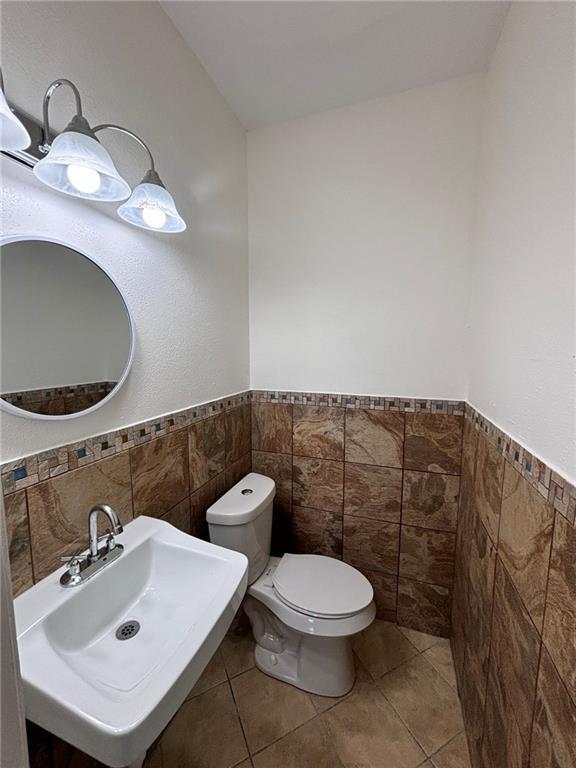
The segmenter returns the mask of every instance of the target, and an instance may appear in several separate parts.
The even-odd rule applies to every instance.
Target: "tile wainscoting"
[[[5,393],[0,395],[0,398],[11,404],[24,410],[42,414],[55,416],[71,414],[89,408],[108,396],[117,385],[118,381],[100,381],[96,382]]]
[[[250,395],[246,392],[154,420],[2,465],[4,500],[14,595],[19,594],[60,566],[60,557],[73,555],[87,546],[87,516],[91,505],[105,501],[115,509],[124,523],[141,514],[163,518],[187,532],[206,538],[205,510],[221,495],[251,469],[251,442]]]
[[[271,476],[277,483],[273,544],[275,554],[288,552],[321,554],[340,558],[360,569],[373,584],[379,618],[436,635],[449,636],[463,425],[463,404],[458,402],[414,400],[339,395],[254,392],[252,407],[252,470]]]
[[[576,565],[575,489],[474,410],[466,406],[452,625],[452,644],[473,768],[573,768],[576,764]]]
[[[274,551],[316,552],[343,558],[364,572],[374,586],[380,618],[432,634],[452,635],[456,672],[474,768],[525,768],[530,753],[530,768],[572,768],[576,763],[576,540],[576,489],[472,408],[460,402],[309,393],[245,392],[7,463],[1,468],[14,591],[17,595],[59,566],[59,558],[85,546],[88,508],[104,498],[116,508],[124,522],[140,514],[158,516],[197,536],[206,537],[205,509],[250,469],[270,475],[277,483],[274,535]],[[36,766],[55,765],[41,759],[48,735],[31,725],[31,747]],[[79,752],[71,751],[69,761],[80,760]]]

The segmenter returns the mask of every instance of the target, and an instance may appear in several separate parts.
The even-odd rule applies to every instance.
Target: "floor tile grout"
[[[427,758],[420,765],[424,764],[445,747],[463,731],[460,731],[449,739],[430,755],[428,755],[423,745],[401,715],[392,702],[381,689],[378,685],[378,681],[383,679],[388,674],[411,662],[418,656],[423,656],[426,651],[433,646],[432,646],[421,651],[417,649],[418,652],[412,657],[404,660],[394,667],[388,670],[382,675],[375,679],[369,671],[369,673],[378,690],[392,708],[402,723],[425,754]],[[441,677],[443,681],[447,683],[455,692],[461,707],[461,701],[457,690],[454,689],[427,659],[425,659],[426,663]],[[410,642],[408,638],[404,636],[407,641]],[[415,647],[413,643],[410,644]]]
[[[401,661],[377,677],[367,668],[355,651],[354,654],[357,671],[361,670],[366,673],[368,683],[375,688],[378,693],[388,704],[406,731],[423,752],[425,759],[417,765],[422,766],[428,761],[433,762],[433,758],[449,744],[461,735],[462,730],[452,736],[432,753],[428,754],[420,741],[394,705],[381,688],[379,684],[387,675],[414,661],[419,656],[423,656],[425,662],[441,679],[444,683],[454,690],[453,686],[435,666],[426,657],[426,652],[437,645],[443,638],[439,637],[430,645],[421,650],[392,622],[386,622],[396,627],[403,640],[407,642],[415,653],[409,658]],[[255,670],[260,675],[266,675],[256,665],[230,676],[222,654],[222,665],[227,679],[208,687],[203,693],[227,682],[234,704],[236,714],[241,730],[248,757],[235,764],[238,768],[247,758],[252,768],[254,764],[254,757],[267,750],[305,725],[317,722],[317,727],[328,728],[324,717],[329,712],[345,702],[354,691],[358,675],[352,689],[343,697],[339,697],[325,709],[318,710],[312,694],[303,690],[314,711],[314,715],[288,730],[280,736],[258,750],[252,751],[249,744],[237,701],[233,691],[232,681]],[[283,681],[277,680],[281,685],[291,685]]]
[[[232,685],[230,679],[228,679],[227,682],[234,704],[236,711],[237,718],[241,729],[248,756],[251,763],[251,754],[243,724],[242,720]]]

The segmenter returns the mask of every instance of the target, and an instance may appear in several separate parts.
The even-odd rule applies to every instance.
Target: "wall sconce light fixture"
[[[79,91],[71,81],[64,79],[59,79],[50,84],[45,94],[43,102],[43,142],[39,150],[47,155],[34,166],[33,173],[43,183],[60,192],[85,199],[104,201],[116,201],[126,199],[130,194],[130,187],[117,171],[108,152],[100,143],[83,114]],[[65,129],[50,144],[49,106],[52,95],[61,85],[66,85],[73,91],[76,103],[76,113]]]
[[[118,215],[124,220],[136,226],[154,231],[175,233],[186,230],[186,224],[178,213],[173,198],[164,186],[155,168],[154,158],[147,144],[133,132],[120,126],[112,124],[103,124],[94,128],[94,133],[106,129],[119,131],[129,136],[140,144],[147,151],[150,167],[142,180],[134,189],[129,199],[118,208]]]
[[[0,71],[0,151],[8,150],[15,151],[27,149],[31,142],[31,138],[27,130],[21,121],[14,113],[11,109],[6,99],[4,92],[4,83],[1,68]]]
[[[165,187],[156,171],[153,156],[147,144],[133,132],[120,126],[108,123],[91,128],[83,114],[80,94],[76,86],[69,80],[60,78],[50,84],[43,98],[43,121],[42,126],[26,117],[22,117],[32,128],[36,139],[26,152],[21,152],[31,144],[27,129],[21,124],[17,110],[12,110],[1,94],[6,108],[9,129],[14,125],[20,128],[21,142],[19,146],[0,146],[0,150],[33,168],[34,175],[43,183],[60,192],[85,199],[99,201],[120,201],[129,198],[118,210],[118,215],[125,221],[136,226],[157,232],[170,233],[183,232],[187,227],[176,208],[174,200]],[[96,134],[103,129],[117,130],[131,137],[145,149],[148,155],[150,167],[141,182],[133,190],[118,172],[109,153],[101,144]],[[76,112],[69,124],[60,134],[52,137],[49,120],[49,105],[54,92],[62,85],[69,87],[75,96]],[[1,134],[4,139],[4,104],[0,99]],[[24,147],[23,130],[28,140]]]

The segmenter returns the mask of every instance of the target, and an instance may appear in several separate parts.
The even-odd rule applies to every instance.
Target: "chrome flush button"
[[[249,495],[253,493],[253,490],[249,488],[246,488],[241,491],[242,496],[243,495]]]

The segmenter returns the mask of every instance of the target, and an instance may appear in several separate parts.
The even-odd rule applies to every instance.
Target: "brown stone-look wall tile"
[[[342,512],[343,496],[343,463],[336,461],[293,456],[293,504],[300,506],[304,506],[338,512]]]
[[[477,456],[477,465],[475,474],[474,497],[477,512],[493,542],[497,543],[502,499],[505,459],[494,444],[489,442],[486,437],[480,435],[478,439]]]
[[[345,421],[345,461],[350,462],[391,467],[402,467],[404,439],[404,414],[372,410],[347,410]]]
[[[481,755],[482,739],[484,728],[484,716],[486,696],[486,679],[479,681],[478,676],[471,671],[475,663],[474,655],[469,647],[465,647],[463,671],[461,675],[460,696],[466,733],[468,739],[472,766],[482,766]]]
[[[190,503],[190,499],[186,498],[164,514],[162,519],[180,530],[187,534],[192,534],[191,525]]]
[[[213,478],[196,491],[190,495],[190,507],[191,535],[205,540],[209,540],[208,529],[206,518],[206,510],[213,504],[224,494],[226,490],[225,473],[223,472]]]
[[[488,689],[484,720],[484,734],[482,742],[482,768],[528,768],[528,747],[514,713],[515,700],[509,696],[510,692],[506,689],[502,675],[491,666],[488,681]]]
[[[504,487],[500,526],[499,553],[532,619],[541,632],[542,626],[554,517],[553,509],[531,485],[510,465],[506,464],[504,479]]]
[[[275,510],[280,508],[284,510],[289,511],[292,501],[292,459],[291,455],[271,453],[256,451],[252,451],[252,471],[268,477],[275,481],[276,489],[276,494],[274,502]]]
[[[446,532],[440,532],[409,526],[402,525],[401,538],[399,576],[411,579],[451,587],[453,579],[455,534]]]
[[[189,473],[188,436],[186,431],[181,430],[136,447],[130,450],[130,459],[135,516],[144,515],[159,517],[189,495]]]
[[[338,558],[342,558],[342,516],[338,513],[318,509],[294,506],[291,515],[291,528],[289,540],[290,546],[287,551],[297,554],[315,554]]]
[[[467,473],[473,482],[475,474],[479,433],[477,432],[471,419],[464,419],[462,451],[461,468],[462,475]]]
[[[190,478],[190,490],[194,491],[210,479],[225,469],[225,439],[226,431],[225,414],[221,413],[216,416],[194,423],[188,430]]]
[[[530,755],[530,768],[573,768],[576,764],[576,704],[569,696],[547,651],[543,647],[540,665]]]
[[[274,501],[271,553],[276,556],[280,556],[290,549],[291,524],[292,484],[292,455],[252,451],[252,471],[270,477],[276,483],[276,495]]]
[[[404,475],[402,503],[402,523],[425,528],[455,531],[457,522],[460,478],[454,475],[445,475],[434,473],[405,470]]]
[[[51,479],[27,489],[33,568],[36,582],[61,566],[59,558],[63,556],[71,556],[86,548],[88,533],[88,515],[91,507],[99,502],[109,504],[117,513],[122,523],[127,523],[133,517],[129,459],[128,454],[120,454]]]
[[[352,565],[361,569],[383,571],[393,575],[397,574],[400,526],[396,524],[355,517],[344,515],[344,530],[343,553],[344,560]]]
[[[260,451],[292,454],[292,412],[293,406],[289,404],[252,403],[252,449]]]
[[[450,474],[460,474],[461,460],[463,418],[459,416],[436,414],[408,413],[406,417],[406,429],[404,459],[404,465],[406,469],[410,469]]]
[[[241,480],[245,475],[251,472],[251,453],[249,450],[244,456],[227,467],[224,474],[225,476],[225,484],[226,490],[228,490]]]
[[[576,704],[576,528],[557,512],[556,518],[549,577],[543,640],[552,658],[572,699]]]
[[[402,492],[402,470],[378,466],[357,464],[346,462],[344,469],[345,476],[344,485],[344,512],[349,515],[393,522],[400,522],[400,515]]]
[[[496,579],[494,599],[491,654],[490,659],[490,676],[502,691],[508,706],[514,713],[520,735],[526,746],[529,741],[536,684],[540,646],[540,637],[512,581],[502,563],[498,561],[496,571]]]
[[[33,583],[30,538],[27,509],[26,494],[25,489],[9,495],[4,498],[4,506],[7,540],[10,564],[11,568],[12,590],[14,597],[30,587]]]
[[[397,576],[378,571],[362,568],[361,571],[371,583],[374,591],[374,599],[376,607],[376,617],[384,621],[395,622],[396,617],[398,581]]]
[[[495,571],[497,552],[481,521],[477,518],[472,530],[467,573],[468,585],[464,619],[466,648],[466,660],[465,673],[466,677],[474,687],[477,696],[484,704],[491,638],[492,615]]]
[[[225,436],[225,458],[226,466],[229,466],[243,457],[247,452],[251,450],[251,406],[248,404],[244,404],[225,412],[226,435]]]
[[[293,452],[298,455],[343,461],[344,449],[344,409],[331,407],[300,405],[293,405]]]
[[[414,581],[404,578],[398,578],[398,594],[397,617],[400,625],[430,634],[446,637],[450,636],[451,592],[447,587]]]

